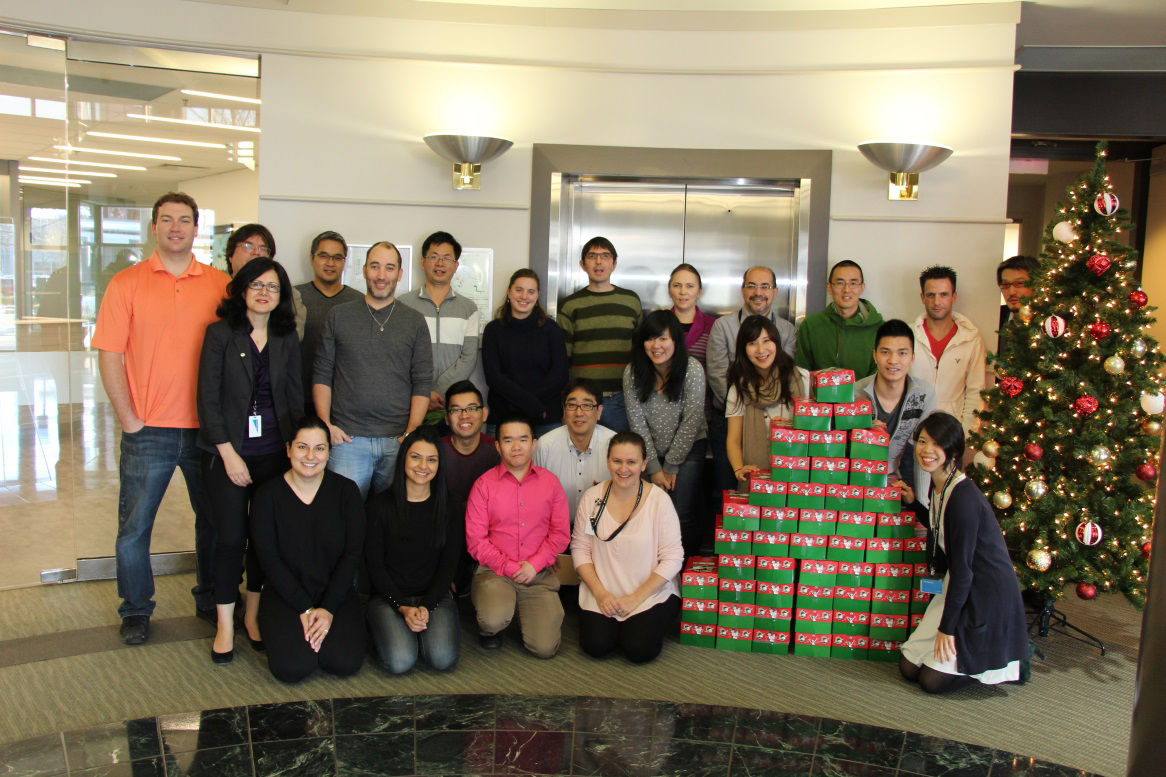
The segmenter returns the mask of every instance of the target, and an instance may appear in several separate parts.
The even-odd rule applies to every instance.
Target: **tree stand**
[[[1035,628],[1037,636],[1047,637],[1051,629],[1055,629],[1059,633],[1081,642],[1093,645],[1099,649],[1102,656],[1106,654],[1106,646],[1100,639],[1069,622],[1066,615],[1055,607],[1055,599],[1051,597],[1045,597],[1041,606],[1035,613],[1029,625],[1030,634]]]

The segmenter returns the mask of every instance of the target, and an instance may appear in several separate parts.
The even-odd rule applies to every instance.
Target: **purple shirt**
[[[526,560],[539,572],[549,567],[568,546],[570,538],[570,523],[566,495],[558,478],[548,470],[533,465],[520,483],[502,463],[482,474],[471,490],[466,510],[466,535],[467,549],[473,558],[500,576],[511,577]]]

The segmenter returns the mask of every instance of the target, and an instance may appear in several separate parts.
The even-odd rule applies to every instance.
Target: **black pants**
[[[264,576],[253,548],[249,542],[249,501],[256,488],[273,477],[280,475],[289,468],[286,453],[281,452],[244,458],[252,479],[251,486],[239,487],[227,477],[221,456],[204,452],[202,464],[203,479],[211,505],[211,520],[216,532],[213,578],[215,604],[235,604],[246,549],[247,590],[252,593],[261,591]]]
[[[333,622],[317,654],[305,639],[299,615],[276,593],[269,587],[262,593],[259,610],[259,625],[264,638],[270,672],[279,680],[290,683],[303,680],[318,668],[328,673],[343,677],[353,674],[361,668],[366,650],[366,630],[363,610],[355,590],[350,590],[348,596],[333,614]]]
[[[596,612],[581,609],[579,624],[580,644],[585,653],[595,658],[605,657],[618,648],[633,663],[646,663],[656,658],[661,651],[665,634],[678,615],[681,600],[672,595],[666,601],[621,622]]]

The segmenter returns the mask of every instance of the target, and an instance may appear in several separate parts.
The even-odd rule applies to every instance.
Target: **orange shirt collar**
[[[178,277],[195,276],[203,274],[203,267],[202,263],[198,261],[193,253],[190,254],[190,262],[185,270]],[[162,262],[156,250],[146,261],[150,269],[156,272],[169,272]]]

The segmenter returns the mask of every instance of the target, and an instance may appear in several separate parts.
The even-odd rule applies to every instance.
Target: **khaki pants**
[[[552,658],[557,652],[561,643],[561,628],[564,612],[558,596],[559,582],[553,569],[542,570],[530,584],[520,584],[509,578],[499,576],[484,565],[479,567],[472,580],[471,595],[480,632],[485,635],[494,635],[508,627],[517,609],[524,645],[528,651],[540,658]]]

